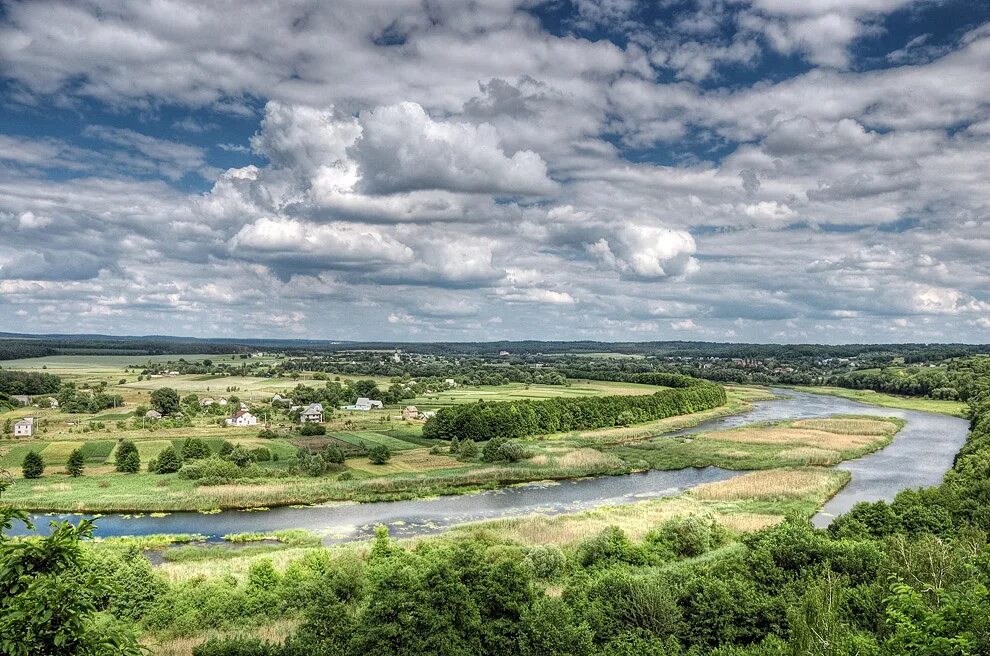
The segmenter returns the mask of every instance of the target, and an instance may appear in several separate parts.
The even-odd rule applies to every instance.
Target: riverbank
[[[823,395],[829,395],[877,406],[943,414],[963,418],[967,418],[968,405],[960,401],[939,400],[920,397],[909,397],[893,395],[876,392],[872,390],[857,390],[837,387],[817,386],[781,386],[785,389],[792,389],[797,391]]]

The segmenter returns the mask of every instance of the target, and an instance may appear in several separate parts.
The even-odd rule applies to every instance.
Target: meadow
[[[787,386],[798,391],[835,396],[878,406],[944,414],[960,417],[967,418],[968,406],[965,402],[959,401],[933,399],[922,397],[909,397],[882,393],[871,390],[859,390],[836,387],[816,386]]]

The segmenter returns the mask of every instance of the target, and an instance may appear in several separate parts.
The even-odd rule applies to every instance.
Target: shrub
[[[250,450],[250,454],[253,460],[257,462],[267,462],[272,460],[272,452],[266,447],[258,447]]]
[[[270,439],[275,438],[278,436],[276,432],[269,428],[263,428],[259,433],[260,438]]]
[[[128,452],[122,462],[118,467],[118,471],[125,473],[138,473],[140,470],[140,458],[138,452],[136,450]]]
[[[695,557],[729,542],[729,532],[713,518],[696,515],[672,518],[650,532],[644,538],[644,548],[663,557],[670,555],[681,557]]]
[[[346,481],[353,480],[354,476],[353,472],[349,471],[344,471],[337,476],[337,481]]]
[[[478,450],[475,442],[471,439],[466,439],[461,442],[458,454],[459,458],[466,460],[471,460],[477,457]]]
[[[82,448],[78,448],[73,450],[68,459],[66,466],[66,471],[73,477],[78,477],[82,475],[85,467],[85,460]]]
[[[321,450],[320,455],[326,462],[334,464],[343,464],[345,460],[345,456],[340,447],[335,444],[328,444]]]
[[[320,424],[311,422],[308,422],[301,425],[300,430],[300,434],[304,436],[318,436],[326,434],[326,427]]]
[[[217,451],[218,455],[222,457],[230,455],[234,450],[234,445],[228,441],[225,440],[221,442],[220,446]]]
[[[205,642],[193,648],[192,656],[279,656],[284,652],[280,646],[264,642],[257,638],[244,638],[231,638],[227,639],[211,638]]]
[[[41,477],[45,468],[45,464],[42,456],[38,453],[30,450],[25,456],[22,463],[22,471],[24,479],[36,479]]]
[[[618,526],[610,526],[597,535],[584,540],[578,547],[576,555],[578,562],[584,567],[591,567],[595,565],[621,563],[638,564],[643,561],[641,550],[633,544]]]
[[[566,558],[561,549],[553,545],[538,545],[530,550],[523,561],[536,578],[544,580],[555,580],[564,573],[566,566]]]
[[[482,460],[486,462],[515,462],[523,458],[525,454],[524,450],[518,443],[512,442],[504,438],[494,438],[487,443],[482,450]]]
[[[160,453],[157,459],[157,465],[154,471],[159,474],[174,473],[179,471],[182,466],[182,460],[176,450],[173,446],[169,446]],[[149,471],[151,471],[150,463],[149,465]]]
[[[250,452],[245,448],[239,445],[235,445],[229,453],[223,457],[240,467],[245,467],[254,461],[254,460]]]
[[[211,450],[205,441],[199,438],[187,438],[183,443],[181,450],[181,456],[182,460],[187,461],[211,457]]]
[[[179,477],[184,479],[197,480],[204,484],[218,484],[235,480],[239,478],[246,477],[251,473],[246,471],[232,462],[216,457],[212,457],[185,464],[179,471]]]
[[[369,449],[368,454],[369,461],[373,464],[380,465],[386,464],[391,459],[391,451],[384,445],[375,445]]]
[[[136,445],[131,440],[119,440],[115,456],[115,467],[118,472],[135,473],[140,469],[140,461]],[[137,458],[137,466],[133,463]]]

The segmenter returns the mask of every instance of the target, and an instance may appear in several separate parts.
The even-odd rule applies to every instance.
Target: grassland
[[[857,390],[835,387],[794,386],[789,388],[804,392],[835,396],[878,406],[945,414],[965,418],[969,407],[966,403],[959,401],[940,400],[925,398],[900,396],[881,393],[870,390]]]

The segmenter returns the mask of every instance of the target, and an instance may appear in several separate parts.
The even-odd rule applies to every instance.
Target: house
[[[207,397],[201,400],[200,401],[200,406],[202,407],[206,407],[214,405],[215,401],[212,397]]]
[[[511,355],[509,351],[503,350],[499,352],[499,356],[502,357],[506,357]]]
[[[32,417],[26,417],[16,421],[13,425],[14,437],[30,437],[34,435],[35,429],[35,419]]]
[[[457,382],[452,378],[449,378],[444,381],[446,386],[450,388],[454,388],[458,386]]]
[[[403,409],[402,416],[403,420],[417,419],[421,416],[418,410],[415,406],[408,406]]]
[[[162,419],[162,414],[157,411],[153,410],[148,410],[145,415],[145,419],[150,419],[157,420]]]
[[[284,401],[286,399],[276,392],[271,399],[271,403],[275,403]]]
[[[228,403],[227,399],[223,397],[222,397],[217,401],[218,405],[222,406],[226,406]]]
[[[424,411],[420,413],[420,418],[424,419],[428,419],[436,416],[436,414],[437,414],[435,410],[427,410],[429,411]]]
[[[240,409],[243,410],[247,410],[250,408],[249,407],[245,402],[241,402],[240,405]]]
[[[323,406],[319,403],[312,403],[300,412],[300,418],[301,423],[323,423]]]
[[[59,403],[57,399],[53,397],[49,400],[50,405],[50,409],[58,409],[59,407]]]
[[[226,419],[225,424],[233,426],[254,426],[258,424],[258,418],[247,410],[238,410],[238,411]]]
[[[11,398],[14,401],[23,406],[27,406],[31,405],[31,400],[30,396],[26,395],[12,395]]]
[[[363,397],[359,397],[354,405],[345,406],[344,409],[350,410],[369,411],[373,408],[382,409],[383,405],[381,401],[373,400]]]

